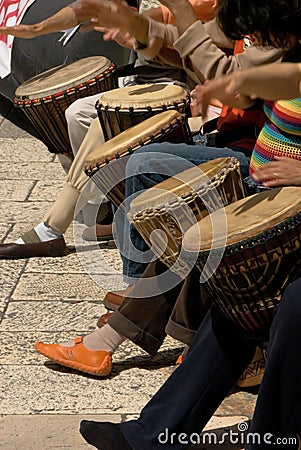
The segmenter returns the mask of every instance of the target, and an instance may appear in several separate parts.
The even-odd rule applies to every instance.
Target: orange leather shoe
[[[46,344],[42,342],[38,342],[34,345],[36,350],[51,360],[64,366],[72,368],[85,373],[100,376],[106,376],[110,374],[112,366],[112,353],[105,351],[93,351],[86,348],[82,343],[83,337],[79,337],[74,340],[74,345],[70,347],[66,347],[59,344]]]

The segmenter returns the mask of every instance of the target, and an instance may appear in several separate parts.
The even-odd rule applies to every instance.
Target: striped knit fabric
[[[275,102],[265,102],[264,108],[267,118],[265,125],[259,135],[252,154],[250,165],[250,176],[252,176],[253,172],[262,165],[273,160],[275,156],[289,157],[301,160],[301,97],[293,100],[284,100]]]

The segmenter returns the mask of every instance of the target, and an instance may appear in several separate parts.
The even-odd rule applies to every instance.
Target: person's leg
[[[95,118],[92,122],[68,173],[67,180],[55,203],[45,215],[43,221],[62,234],[64,234],[73,219],[74,214],[78,199],[88,181],[92,183],[84,172],[83,169],[86,158],[97,146],[104,142],[102,132],[98,118]],[[87,199],[88,200],[90,193],[89,189],[85,189],[85,196],[82,196],[81,198],[83,205]]]
[[[152,144],[138,150],[130,157],[126,167],[126,195],[125,209],[128,213],[130,206],[130,202],[142,191],[154,186],[165,179],[192,167],[217,158],[224,157],[235,157],[239,160],[241,171],[244,177],[248,173],[249,159],[243,152],[233,150],[229,148],[213,148],[196,145],[162,143],[160,144]],[[123,266],[124,280],[129,284],[135,284],[144,271],[147,265],[154,257],[152,253],[134,226],[130,225],[128,221],[125,219],[119,221],[120,227],[116,229],[118,239],[119,247],[123,261]]]
[[[167,269],[159,260],[150,263],[140,279],[127,296],[121,306],[112,314],[107,323],[118,332],[152,355],[156,354],[166,336],[165,327],[178,296],[182,289],[183,281],[175,275],[171,274],[172,288],[161,282],[161,275],[164,275]],[[189,274],[184,283],[190,278]]]
[[[69,137],[73,153],[75,158],[80,149],[84,139],[94,119],[97,119],[97,111],[95,105],[101,94],[96,94],[96,95],[85,97],[74,102],[69,106],[65,112]],[[98,230],[95,230],[95,223],[98,219],[97,215],[98,213],[99,205],[103,204],[99,212],[101,216],[103,211],[108,211],[107,217],[112,216],[110,213],[111,205],[104,197],[98,187],[91,181],[85,190],[86,194],[87,204],[82,207],[83,213],[84,223],[90,227],[85,230],[85,237],[87,234],[87,240],[96,240],[95,234]],[[112,220],[105,224],[109,225],[100,230],[98,238],[101,240],[103,234],[107,237],[112,234],[111,226]],[[100,125],[99,126],[99,144],[104,141]],[[104,220],[106,221],[106,216]]]
[[[200,282],[200,273],[196,265],[185,279],[183,286],[172,311],[165,329],[166,334],[183,343],[189,347],[199,327],[212,304],[212,300]]]
[[[298,279],[287,288],[277,309],[271,328],[265,371],[260,389],[252,423],[250,429],[250,433],[259,433],[262,440],[265,434],[268,439],[295,437],[301,429],[301,389],[300,385],[301,373],[301,364],[299,358],[301,351],[300,326],[301,322],[301,305],[300,301],[301,279]],[[273,446],[277,448],[285,449],[294,448],[294,445],[285,444],[283,440],[281,445],[264,445],[261,441],[261,445],[249,445],[247,450],[264,449],[269,449]],[[274,437],[268,436],[269,433]]]
[[[192,433],[199,433],[203,428],[242,372],[251,360],[255,350],[256,343],[246,338],[235,330],[232,325],[216,312],[209,312],[200,327],[194,339],[187,357],[144,408],[138,420],[123,423],[115,426],[115,430],[120,430],[128,445],[135,450],[153,450],[161,448],[173,450],[187,448],[188,444],[180,444],[181,437],[179,433],[185,433],[187,440]],[[107,435],[107,424],[102,425],[95,422],[83,421],[81,425],[81,432],[86,440],[100,449],[110,448],[104,445],[112,436]],[[169,442],[173,438],[173,443]]]
[[[66,109],[65,114],[66,119],[68,128],[68,133],[72,149],[74,156],[76,156],[81,145],[88,131],[90,126],[93,121],[97,116],[97,111],[95,105],[101,94],[97,94],[95,95],[86,97],[75,101]]]
[[[0,244],[0,258],[14,258],[40,256],[61,256],[66,254],[66,245],[62,236],[72,221],[74,214],[80,195],[88,181],[92,183],[83,171],[83,166],[88,154],[94,150],[96,146],[103,142],[103,136],[98,119],[96,117],[93,121],[85,137],[68,173],[67,180],[59,194],[57,199],[53,205],[47,212],[44,217],[42,222],[33,229],[21,236],[15,243],[9,244]],[[88,188],[81,197],[83,205],[87,200],[90,193]]]

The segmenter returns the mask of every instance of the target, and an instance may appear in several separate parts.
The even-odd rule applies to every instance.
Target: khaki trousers
[[[44,216],[43,221],[62,234],[64,234],[66,230],[72,222],[77,203],[84,188],[88,182],[93,186],[94,184],[83,171],[84,164],[87,157],[95,148],[104,141],[102,132],[98,118],[94,118],[92,122],[75,158],[69,170],[66,182],[57,199],[53,205]],[[86,202],[89,199],[91,191],[90,189],[85,189]],[[99,198],[101,194],[99,190]]]

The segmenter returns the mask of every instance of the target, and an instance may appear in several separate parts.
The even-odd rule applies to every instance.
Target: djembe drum
[[[128,217],[131,222],[164,264],[171,268],[178,260],[183,236],[186,231],[199,220],[208,215],[208,207],[209,212],[236,201],[245,196],[244,184],[240,172],[238,159],[233,158],[219,158],[188,169],[177,175],[168,179],[145,191],[132,201]]]
[[[143,122],[121,133],[110,140],[102,144],[93,152],[88,157],[85,164],[85,172],[118,208],[125,199],[125,167],[128,159],[133,152],[145,145],[156,142],[170,142],[174,143],[181,142],[192,144],[192,139],[186,116],[174,110],[163,112],[159,115],[151,117]]]
[[[288,284],[301,275],[301,187],[284,187],[266,191],[246,198],[224,208],[228,225],[226,229],[221,229],[214,219],[214,214],[203,219],[185,234],[183,244],[185,251],[199,253],[197,265],[206,280],[205,285],[213,300],[229,320],[249,336],[263,339],[267,337],[269,328],[274,314],[274,308],[278,305],[282,295]],[[214,265],[214,252],[222,253],[221,261],[215,271]]]
[[[67,124],[65,117],[65,111],[69,105],[78,99],[112,89],[117,86],[117,69],[115,64],[105,57],[99,56],[94,56],[82,59],[67,65],[56,67],[40,74],[30,79],[19,86],[15,93],[15,105],[23,110],[26,115],[34,126],[42,140],[48,148],[50,152],[64,154],[72,154],[71,146],[68,135]]]
[[[189,95],[181,86],[157,83],[155,84],[147,84],[120,88],[112,90],[103,94],[96,104],[99,118],[103,131],[105,140],[108,140],[129,128],[140,123],[154,115],[158,114],[164,111],[174,109],[182,113],[188,113]]]

